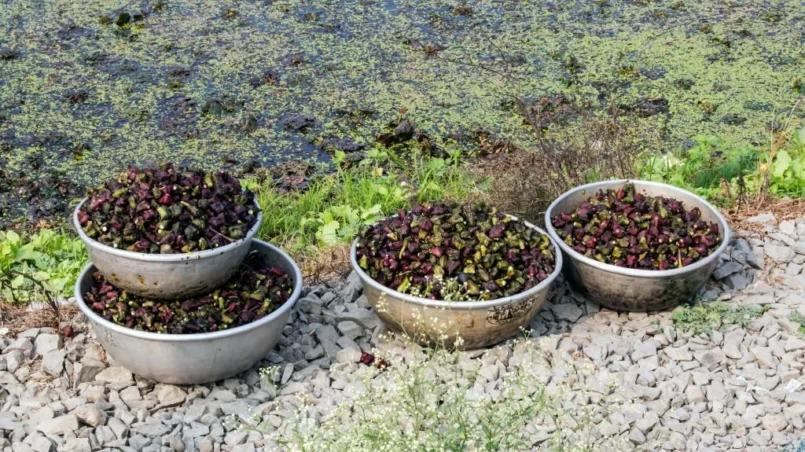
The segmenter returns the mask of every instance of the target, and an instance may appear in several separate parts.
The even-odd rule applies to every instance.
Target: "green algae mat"
[[[207,167],[264,165],[287,160],[326,161],[331,150],[355,151],[376,145],[376,137],[402,114],[442,147],[472,148],[472,134],[482,129],[527,148],[535,136],[526,125],[516,106],[557,94],[569,105],[605,112],[614,106],[659,133],[661,150],[675,150],[699,133],[718,135],[745,145],[768,141],[768,126],[785,115],[805,87],[805,8],[802,1],[694,1],[690,0],[580,1],[480,1],[476,2],[369,0],[274,1],[180,0],[143,1],[75,0],[5,0],[0,8],[0,169],[30,177],[60,175],[80,183],[94,183],[127,165],[170,160]]]

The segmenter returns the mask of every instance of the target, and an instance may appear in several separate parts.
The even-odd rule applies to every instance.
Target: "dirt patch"
[[[45,309],[29,310],[27,305],[14,305],[4,301],[0,300],[0,328],[9,328],[9,332],[13,336],[25,330],[33,328],[46,327],[59,328],[59,320],[53,311],[49,309]],[[71,304],[69,305],[64,305],[60,307],[60,316],[62,320],[71,319],[79,312],[79,308],[75,305]]]
[[[756,223],[751,223],[744,220],[762,213],[769,212],[774,214],[778,222],[786,220],[793,220],[801,217],[805,211],[805,199],[768,199],[760,204],[747,203],[743,205],[732,208],[726,213],[730,224],[733,229],[746,230],[760,233],[764,233],[765,229],[764,225]]]

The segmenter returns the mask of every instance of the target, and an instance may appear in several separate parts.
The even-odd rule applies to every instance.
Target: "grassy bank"
[[[265,213],[258,237],[286,248],[301,262],[307,274],[313,276],[346,269],[346,248],[360,228],[417,202],[440,199],[483,201],[539,224],[545,204],[564,191],[579,184],[617,177],[658,180],[694,191],[723,207],[755,204],[771,197],[805,197],[805,129],[793,119],[785,129],[770,136],[769,145],[762,147],[731,147],[723,140],[710,137],[695,137],[696,145],[687,150],[668,154],[637,152],[638,148],[628,146],[635,138],[626,123],[603,123],[604,134],[596,127],[590,127],[589,135],[557,142],[546,140],[530,151],[515,149],[505,154],[469,159],[457,153],[446,157],[432,157],[409,148],[399,149],[372,148],[359,163],[346,161],[343,152],[335,155],[336,171],[314,176],[305,190],[286,192],[277,190],[273,180],[243,179],[243,185],[255,191]],[[41,229],[31,234],[19,234],[13,231],[0,232],[0,294],[7,301],[26,303],[40,296],[39,289],[69,296],[78,273],[87,259],[83,246],[71,233],[59,230]],[[30,276],[43,283],[42,288],[21,274]]]

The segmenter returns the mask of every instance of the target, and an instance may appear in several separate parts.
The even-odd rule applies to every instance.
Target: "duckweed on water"
[[[602,111],[613,105],[663,135],[654,149],[670,150],[700,132],[743,143],[765,139],[764,128],[788,110],[801,91],[803,9],[797,1],[781,0],[720,3],[671,0],[530,2],[475,1],[470,9],[455,1],[389,1],[339,0],[330,2],[182,0],[139,2],[124,0],[49,1],[9,0],[0,9],[0,167],[37,176],[60,171],[72,181],[92,185],[111,176],[118,166],[166,159],[209,169],[294,159],[327,159],[317,143],[350,137],[357,145],[373,146],[376,135],[405,107],[411,120],[438,144],[467,150],[473,143],[450,135],[471,136],[480,126],[527,149],[535,139],[513,107],[512,99],[530,100],[561,92],[576,105]],[[316,119],[308,128],[286,128],[287,120],[303,115]],[[432,54],[422,50],[437,47],[443,49]]]

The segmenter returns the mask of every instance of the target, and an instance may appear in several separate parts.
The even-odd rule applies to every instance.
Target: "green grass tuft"
[[[719,302],[691,306],[684,306],[673,314],[672,318],[675,327],[684,331],[690,331],[696,334],[708,334],[715,330],[721,329],[727,326],[736,324],[745,327],[754,319],[763,314],[764,309],[757,306],[748,306],[738,307]]]

